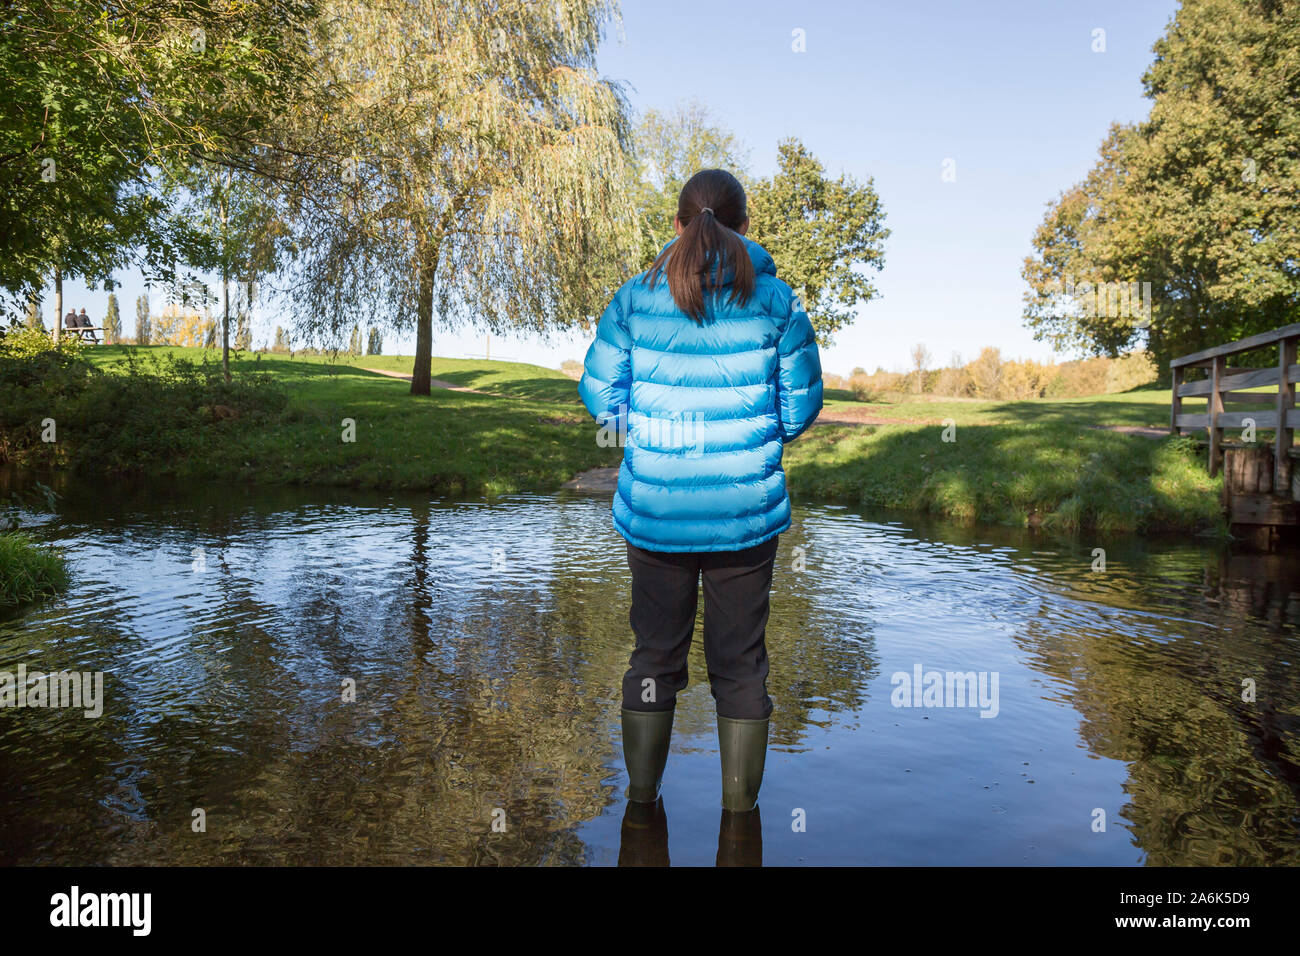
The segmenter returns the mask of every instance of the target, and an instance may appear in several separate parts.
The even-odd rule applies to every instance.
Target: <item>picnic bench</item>
[[[102,326],[85,326],[79,325],[71,326],[67,325],[65,321],[62,327],[62,334],[68,334],[75,335],[83,341],[89,339],[93,342],[98,341],[93,333],[103,333],[104,330]],[[106,342],[106,337],[101,335],[99,340]]]

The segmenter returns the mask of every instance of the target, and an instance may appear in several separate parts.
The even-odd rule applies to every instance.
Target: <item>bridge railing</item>
[[[1217,474],[1221,463],[1225,429],[1243,429],[1252,424],[1258,430],[1275,430],[1274,453],[1274,490],[1285,495],[1290,487],[1290,452],[1293,442],[1293,430],[1300,422],[1300,413],[1296,409],[1296,383],[1300,378],[1300,367],[1297,363],[1297,346],[1300,341],[1300,322],[1177,358],[1170,362],[1172,378],[1171,429],[1176,435],[1188,430],[1207,429],[1209,434],[1209,474]],[[1276,345],[1277,362],[1266,367],[1230,367],[1228,359],[1250,352],[1255,352]],[[1184,414],[1182,406],[1184,398],[1207,398],[1206,413]],[[1261,405],[1258,410],[1225,411],[1225,402]],[[1209,375],[1203,380],[1187,381],[1187,371],[1197,368],[1205,368]],[[1275,391],[1249,393],[1244,389],[1271,386]]]

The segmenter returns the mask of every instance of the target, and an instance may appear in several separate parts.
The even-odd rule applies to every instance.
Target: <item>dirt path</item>
[[[483,395],[488,395],[489,393],[437,379],[431,379],[431,386],[437,388]],[[357,366],[362,370],[389,377],[410,381],[412,381],[412,374]]]
[[[1169,429],[1163,428],[1123,425],[1095,425],[1085,427],[1097,428],[1135,435],[1155,440],[1162,439],[1170,434]]]
[[[612,493],[616,490],[619,467],[603,467],[588,470],[580,473],[573,479],[561,486],[563,489],[577,491],[596,493]]]

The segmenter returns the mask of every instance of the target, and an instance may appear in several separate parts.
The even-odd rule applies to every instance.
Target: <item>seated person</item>
[[[93,330],[93,326],[84,308],[80,311],[79,321],[80,327],[83,331],[82,335],[84,339],[88,333],[90,339],[93,344],[98,344],[98,338]]]

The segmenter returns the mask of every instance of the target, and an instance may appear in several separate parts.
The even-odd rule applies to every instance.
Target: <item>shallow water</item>
[[[61,514],[34,529],[73,558],[77,585],[67,596],[0,623],[0,671],[103,671],[103,716],[87,720],[79,710],[0,708],[0,863],[610,864],[643,860],[712,865],[719,856],[720,782],[712,709],[697,632],[690,687],[681,698],[664,788],[666,831],[624,820],[618,689],[630,647],[626,553],[610,524],[608,498],[571,495],[431,503],[426,497],[237,487],[112,491],[67,486]],[[1092,537],[1067,542],[999,528],[965,528],[827,506],[799,505],[778,553],[768,637],[775,709],[758,832],[725,841],[723,858],[771,864],[1294,864],[1300,861],[1300,684],[1296,673],[1300,561],[1233,554],[1212,544]],[[916,670],[997,675],[996,706],[895,706],[895,675]],[[1106,549],[1106,570],[1094,570],[1097,547]],[[1245,680],[1254,681],[1255,701],[1242,701]]]

